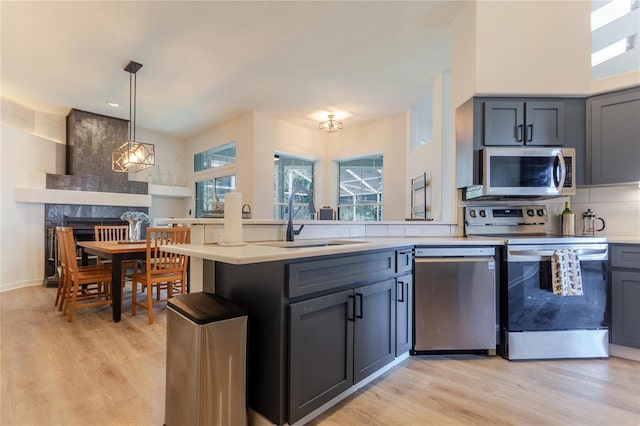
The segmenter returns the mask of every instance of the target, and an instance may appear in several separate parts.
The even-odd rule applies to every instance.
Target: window
[[[197,218],[204,217],[223,217],[224,205],[224,194],[231,191],[235,190],[236,186],[236,175],[230,175],[206,180],[204,181],[196,182],[196,197],[195,201]]]
[[[376,156],[361,158],[343,162],[339,162],[339,188],[338,219],[354,221],[381,221],[383,213],[382,208],[382,198],[383,158],[381,154]]]
[[[314,184],[313,186],[314,166],[314,161],[297,158],[283,154],[276,154],[274,157],[274,219],[284,219],[288,217],[288,205],[289,195],[293,187],[300,187],[305,189],[313,196]],[[308,206],[309,202],[309,196],[301,192],[294,195],[293,204],[293,219],[313,219],[313,216],[309,210]]]
[[[208,150],[194,155],[194,172],[210,169],[231,164],[236,162],[236,142],[234,141]]]
[[[598,79],[639,69],[640,65],[640,50],[638,46],[638,37],[640,17],[640,0],[591,0],[591,53],[592,79]]]

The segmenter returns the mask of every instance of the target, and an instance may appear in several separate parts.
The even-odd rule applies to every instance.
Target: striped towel
[[[576,252],[572,250],[555,250],[551,259],[553,294],[564,296],[583,296],[583,291],[580,264]]]

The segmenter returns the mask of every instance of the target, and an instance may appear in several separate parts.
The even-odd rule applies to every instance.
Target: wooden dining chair
[[[106,305],[111,305],[111,267],[107,265],[97,265],[85,267],[78,265],[75,243],[73,235],[73,227],[59,227],[59,239],[61,247],[61,258],[64,265],[63,304],[63,314],[68,315],[67,321],[71,322],[76,309],[87,307]]]
[[[186,294],[186,275],[189,256],[166,252],[161,249],[166,245],[188,243],[190,239],[190,227],[175,227],[171,228],[161,227],[155,228],[151,227],[146,230],[146,259],[143,271],[134,273],[132,277],[133,288],[132,293],[132,315],[136,315],[136,307],[139,306],[146,309],[148,313],[149,324],[153,324],[153,303],[165,302],[175,294]],[[146,293],[146,301],[142,302],[137,301],[138,283]],[[156,289],[156,296],[154,300],[153,289]],[[160,296],[164,290],[165,297]]]
[[[66,286],[67,282],[67,258],[65,250],[66,250],[64,237],[60,232],[71,230],[72,228],[67,229],[61,226],[57,226],[55,230],[56,239],[56,243],[58,251],[59,267],[59,273],[60,277],[58,283],[57,291],[54,306],[57,306],[59,311],[63,311],[65,305],[68,286]],[[104,267],[99,264],[93,264],[95,265],[78,266],[79,271],[88,270]],[[77,264],[77,255],[75,249],[71,255]]]
[[[129,225],[96,225],[94,228],[95,241],[129,241]],[[125,279],[131,276],[126,274],[130,268],[132,273],[136,272],[140,267],[138,260],[126,260],[122,262],[122,282],[124,287]],[[110,260],[102,258],[101,263],[110,263]]]

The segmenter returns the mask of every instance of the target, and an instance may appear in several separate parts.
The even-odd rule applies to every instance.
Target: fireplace
[[[128,121],[78,110],[72,109],[67,117],[66,174],[46,174],[46,189],[55,189],[132,194],[148,194],[148,182],[129,181],[127,173],[120,173],[111,171],[111,152],[124,143],[128,135]],[[56,226],[73,226],[76,240],[94,240],[94,225],[122,225],[128,223],[119,219],[125,211],[140,211],[148,214],[148,207],[124,206],[45,204],[45,227],[44,231],[45,257],[45,285],[58,285],[58,268],[57,249],[54,236]]]

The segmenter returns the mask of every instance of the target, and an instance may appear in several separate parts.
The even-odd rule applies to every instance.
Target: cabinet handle
[[[398,281],[396,290],[398,294],[398,284],[400,289],[399,293],[401,294],[400,298],[397,299],[398,302],[404,303],[404,282],[400,281]]]
[[[347,308],[347,320],[350,321],[355,321],[355,296],[351,295],[349,297]],[[350,314],[352,315],[350,317],[349,313]]]
[[[533,124],[530,124],[527,126],[528,130],[527,141],[532,141],[533,139]]]
[[[363,294],[361,293],[356,293],[356,297],[360,298],[359,299],[359,308],[360,314],[358,315],[356,309],[356,313],[355,317],[358,318],[363,318]]]
[[[523,130],[523,125],[521,124],[516,126],[516,141],[518,142],[522,142],[523,140],[523,134],[522,136]]]

